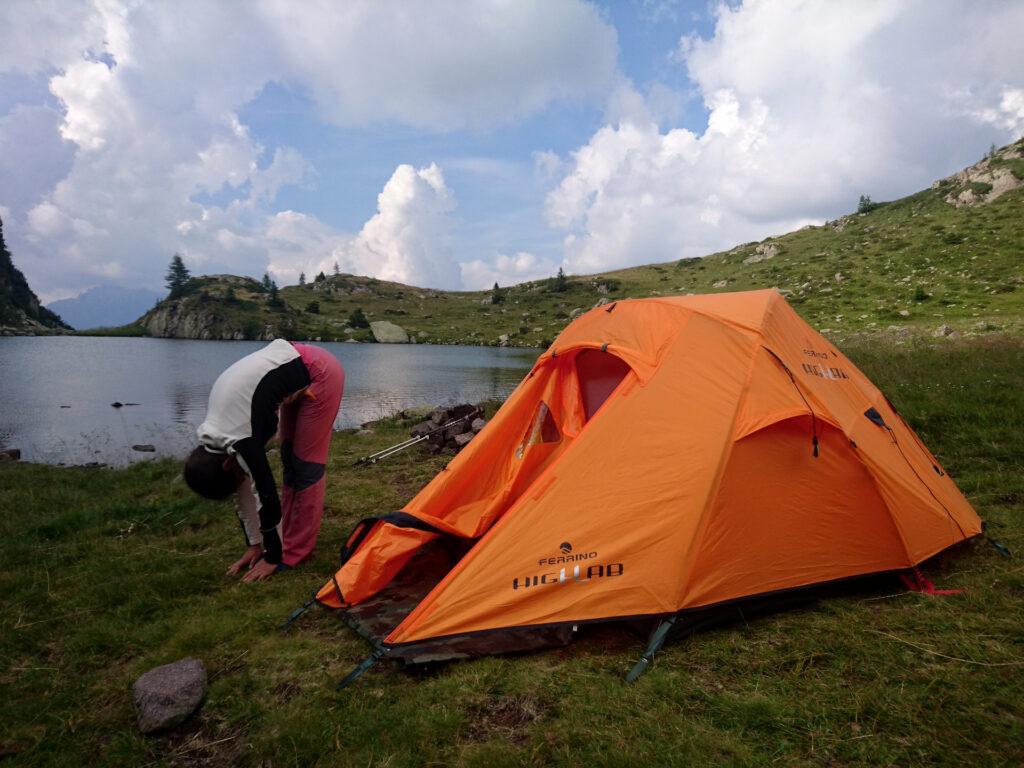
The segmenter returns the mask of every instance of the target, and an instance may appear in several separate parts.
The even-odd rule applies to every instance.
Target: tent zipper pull
[[[292,613],[281,625],[279,629],[285,631],[315,603],[315,592],[314,595],[306,602]]]
[[[649,643],[642,657],[631,670],[627,675],[625,679],[626,683],[633,683],[649,667],[653,660],[654,655],[661,649],[667,637],[669,631],[677,619],[677,615],[672,617],[662,622],[652,635]]]
[[[813,457],[818,458],[819,454],[818,442],[818,438],[816,434],[812,436]]]
[[[383,647],[377,647],[372,654],[357,666],[344,678],[339,682],[337,688],[341,690],[349,686],[365,673],[371,667],[381,658],[385,655],[386,651]]]

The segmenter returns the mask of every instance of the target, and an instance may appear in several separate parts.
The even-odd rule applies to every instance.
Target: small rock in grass
[[[144,733],[151,733],[178,725],[188,718],[200,705],[207,690],[208,680],[205,666],[201,660],[194,658],[186,658],[150,670],[138,678],[133,686],[133,697],[139,729]]]
[[[909,310],[903,309],[904,310],[900,310],[898,314],[902,317],[909,317],[911,313],[910,314]]]
[[[461,448],[468,444],[473,438],[475,435],[471,432],[468,432],[460,434],[454,436],[454,440],[458,448]]]
[[[477,433],[481,431],[487,423],[487,421],[481,418],[478,418],[473,420],[471,424],[471,428],[473,433]]]

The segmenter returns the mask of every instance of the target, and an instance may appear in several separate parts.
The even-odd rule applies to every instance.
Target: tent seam
[[[712,484],[701,508],[700,517],[686,553],[687,567],[676,602],[677,606],[685,602],[685,594],[690,585],[695,561],[691,557],[700,550],[696,545],[698,541],[702,542],[709,520],[709,507],[717,498],[720,491],[722,478],[735,444],[734,437],[739,414],[746,401],[755,365],[756,354],[751,354],[743,386],[736,400],[728,432],[728,443],[719,461]]]

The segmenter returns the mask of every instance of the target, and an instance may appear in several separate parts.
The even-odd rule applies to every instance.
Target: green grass
[[[1018,337],[994,336],[937,343],[912,340],[900,346],[875,339],[847,344],[851,356],[888,394],[1018,559],[1005,560],[981,544],[927,569],[939,586],[964,589],[963,595],[932,597],[904,593],[899,583],[821,602],[816,606],[711,631],[667,647],[636,685],[626,686],[621,679],[643,650],[641,640],[613,626],[587,632],[567,649],[459,663],[414,675],[382,662],[344,693],[333,686],[369,649],[330,613],[313,609],[286,635],[275,626],[331,573],[343,535],[362,516],[400,508],[445,461],[409,452],[379,466],[352,469],[352,460],[404,437],[402,424],[383,424],[372,435],[338,433],[332,451],[325,522],[315,563],[261,585],[244,585],[220,575],[242,546],[230,508],[191,497],[172,462],[141,463],[122,470],[63,469],[29,465],[0,465],[0,755],[4,765],[336,766],[505,765],[1008,765],[1024,760],[1024,491],[1024,343]],[[168,735],[145,738],[134,731],[129,685],[142,670],[188,655],[203,658],[213,679],[206,703],[194,720]]]

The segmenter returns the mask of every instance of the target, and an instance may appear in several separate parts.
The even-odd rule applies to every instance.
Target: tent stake
[[[385,655],[385,649],[381,647],[377,647],[374,652],[356,667],[344,678],[339,683],[337,687],[340,691],[354,682],[360,677],[381,658]]]
[[[281,624],[280,628],[281,632],[286,630],[315,603],[315,593],[310,599],[297,609]]]
[[[672,616],[662,622],[652,635],[645,652],[641,658],[626,676],[625,681],[628,683],[634,683],[648,667],[652,663],[654,655],[661,649],[667,637],[669,631],[677,619],[677,616]]]

